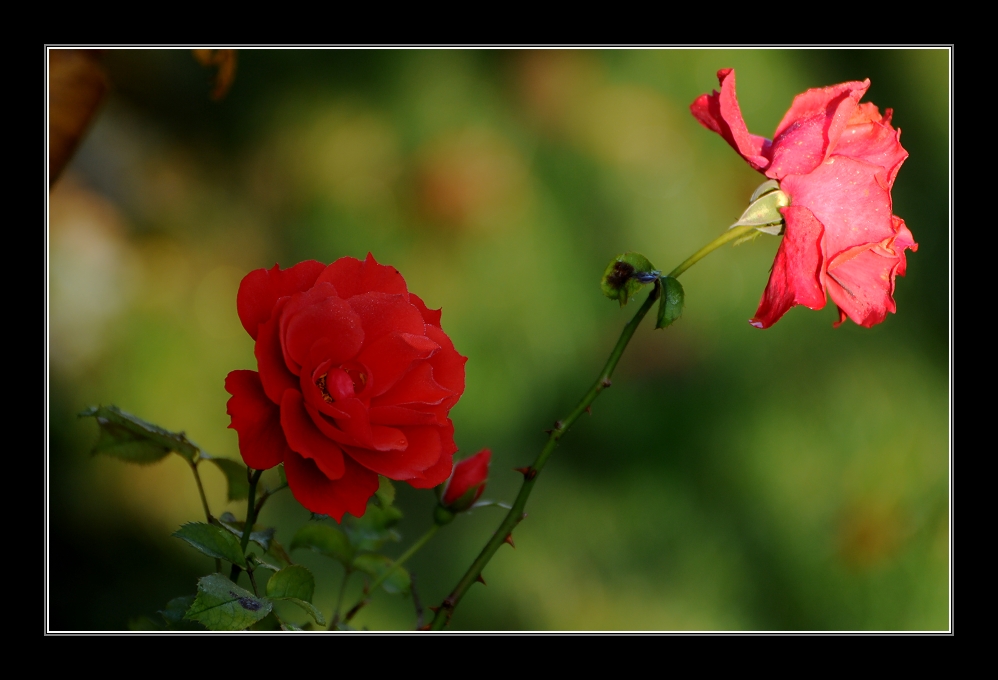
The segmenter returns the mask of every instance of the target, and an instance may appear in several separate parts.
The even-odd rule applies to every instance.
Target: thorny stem
[[[288,483],[283,483],[274,489],[270,490],[265,489],[255,507],[254,516],[259,517],[260,512],[264,504],[271,496],[288,487]]]
[[[369,599],[370,594],[374,593],[379,586],[391,576],[396,569],[401,566],[420,550],[435,534],[439,529],[441,525],[434,523],[421,538],[416,541],[405,553],[398,558],[375,579],[368,589],[368,595],[363,598],[352,607],[343,618],[344,622],[349,622],[360,610],[365,605]]]
[[[247,468],[247,473],[249,484],[249,490],[247,502],[247,514],[241,539],[241,551],[245,555],[256,518],[258,508],[255,504],[256,496],[256,491],[259,480],[263,473],[263,469],[254,471],[250,468]],[[230,574],[230,580],[236,582],[241,568],[237,565],[233,564]]]
[[[652,291],[632,319],[624,328],[602,371],[594,383],[575,408],[566,418],[557,422],[544,447],[532,465],[524,470],[524,482],[511,508],[495,533],[452,591],[441,604],[430,626],[430,630],[441,630],[448,624],[457,605],[473,584],[480,579],[482,571],[503,543],[507,542],[513,530],[526,516],[524,508],[540,473],[561,438],[596,399],[602,391],[611,385],[611,376],[638,326],[661,294],[661,283],[656,280]],[[719,247],[748,233],[755,226],[741,226],[728,230],[692,255],[667,275],[677,278],[694,264]]]

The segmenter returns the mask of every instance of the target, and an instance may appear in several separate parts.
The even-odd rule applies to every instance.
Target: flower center
[[[318,378],[315,383],[319,389],[322,397],[325,402],[330,404],[334,402],[334,398],[329,394],[326,383],[327,375],[328,374],[324,374]]]

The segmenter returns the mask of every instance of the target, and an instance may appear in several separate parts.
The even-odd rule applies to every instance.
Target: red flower
[[[691,112],[705,127],[720,134],[752,167],[780,183],[780,189],[790,197],[790,205],[781,209],[786,227],[766,289],[751,325],[763,328],[771,326],[791,307],[799,303],[816,310],[824,307],[827,292],[839,309],[839,325],[848,317],[861,326],[872,327],[896,309],[893,297],[895,275],[905,273],[905,248],[918,249],[902,218],[892,215],[891,189],[898,170],[908,154],[899,144],[900,131],[890,126],[891,109],[882,117],[875,104],[859,102],[871,82],[850,82],[805,92],[797,96],[775,132],[773,141],[749,133],[740,112],[735,91],[734,69],[718,70],[721,92],[702,95],[691,104]]]
[[[484,449],[478,453],[456,464],[452,475],[441,497],[441,505],[454,512],[458,512],[466,510],[476,502],[484,490],[488,475],[491,453],[489,449]]]
[[[466,358],[459,355],[440,326],[440,311],[430,311],[419,297],[408,292],[405,281],[396,269],[378,264],[370,254],[364,262],[346,256],[328,266],[311,260],[286,269],[254,270],[242,280],[237,297],[237,311],[244,327],[254,339],[259,372],[240,370],[229,373],[225,386],[232,396],[227,405],[243,459],[250,468],[267,469],[283,462],[289,487],[298,501],[309,510],[341,519],[345,511],[360,517],[379,485],[378,474],[421,488],[432,488],[449,478],[455,446],[449,411],[464,392]]]

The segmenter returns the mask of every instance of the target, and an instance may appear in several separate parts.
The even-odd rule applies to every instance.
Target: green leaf
[[[344,519],[341,525],[356,551],[376,551],[387,541],[399,541],[402,536],[393,528],[402,517],[401,511],[395,505],[383,508],[371,503],[362,518],[357,518],[349,516]]]
[[[393,564],[393,560],[383,555],[371,554],[362,554],[354,558],[353,568],[377,578]],[[402,567],[395,567],[391,574],[382,584],[382,588],[387,592],[394,594],[408,594],[411,584],[409,572]]]
[[[280,481],[282,485],[287,485],[287,480],[283,462],[278,467],[278,472]]]
[[[266,596],[273,599],[284,598],[295,598],[310,603],[314,594],[315,582],[313,575],[306,567],[299,565],[293,565],[276,572],[269,580],[266,587]]]
[[[184,525],[172,535],[185,541],[201,552],[209,556],[226,560],[243,568],[247,566],[241,547],[240,541],[230,531],[216,526],[198,522],[193,522]]]
[[[311,603],[296,598],[292,598],[274,598],[283,601],[291,602],[306,611],[318,625],[325,626],[326,622],[321,612]]]
[[[173,433],[125,412],[113,406],[104,406],[90,407],[79,414],[80,417],[95,417],[99,427],[99,437],[92,450],[93,455],[100,453],[138,464],[148,464],[159,460],[172,451],[195,463],[199,455],[199,448],[187,439],[184,433]]]
[[[387,508],[393,504],[396,494],[395,488],[390,480],[386,477],[380,475],[379,480],[379,488],[376,493],[377,500],[383,508]]]
[[[272,603],[265,599],[257,598],[251,593],[241,588],[221,574],[217,573],[201,578],[198,583],[198,592],[195,600],[185,615],[185,619],[198,621],[210,630],[235,631],[244,629],[267,616],[272,611]]]
[[[202,456],[218,467],[226,477],[228,488],[228,500],[233,501],[244,500],[248,498],[249,490],[249,485],[247,473],[247,467],[241,463],[230,459],[210,457],[202,454]]]
[[[168,629],[161,621],[157,621],[146,615],[140,615],[140,616],[132,618],[127,621],[127,629],[130,631],[163,631]]]
[[[293,563],[289,556],[281,544],[275,539],[271,539],[269,549],[267,550],[267,554],[289,565]]]
[[[274,565],[261,559],[254,554],[250,554],[247,559],[253,564],[254,568],[258,567],[275,572],[280,571],[282,567]]]
[[[164,609],[157,611],[166,622],[168,626],[173,627],[180,625],[183,621],[185,612],[190,608],[195,599],[195,595],[188,595],[171,599],[166,605]]]
[[[624,253],[611,260],[605,270],[601,280],[601,290],[607,298],[618,300],[621,306],[626,305],[629,299],[641,289],[643,285],[653,282],[658,277],[659,273],[650,262],[642,255],[638,253]]]
[[[350,541],[344,533],[338,529],[324,524],[309,523],[301,527],[292,539],[290,546],[291,550],[302,548],[308,549],[339,561],[346,566],[350,565],[356,551]]]
[[[255,524],[250,534],[250,541],[257,543],[265,551],[269,551],[276,530],[272,527],[262,528]],[[241,540],[245,522],[238,520],[229,512],[225,512],[219,519],[220,523],[231,533]]]
[[[682,315],[684,304],[684,289],[677,279],[668,276],[661,279],[662,289],[660,298],[656,328],[664,328],[669,326]]]

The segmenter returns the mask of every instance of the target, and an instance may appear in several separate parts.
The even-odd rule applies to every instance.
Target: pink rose
[[[815,310],[824,307],[827,293],[839,309],[838,326],[847,318],[869,328],[897,310],[892,295],[896,276],[905,274],[905,249],[917,250],[917,245],[902,219],[892,214],[891,188],[898,170],[908,154],[899,143],[900,131],[890,126],[891,109],[882,117],[875,105],[859,101],[870,86],[869,80],[849,82],[806,92],[797,96],[775,131],[773,141],[749,133],[740,112],[735,91],[734,69],[718,70],[721,91],[702,95],[693,102],[690,110],[703,126],[721,135],[752,167],[779,183],[782,191],[790,197],[790,205],[781,209],[786,227],[767,285],[751,325],[761,328],[772,326],[789,308],[799,303]]]

